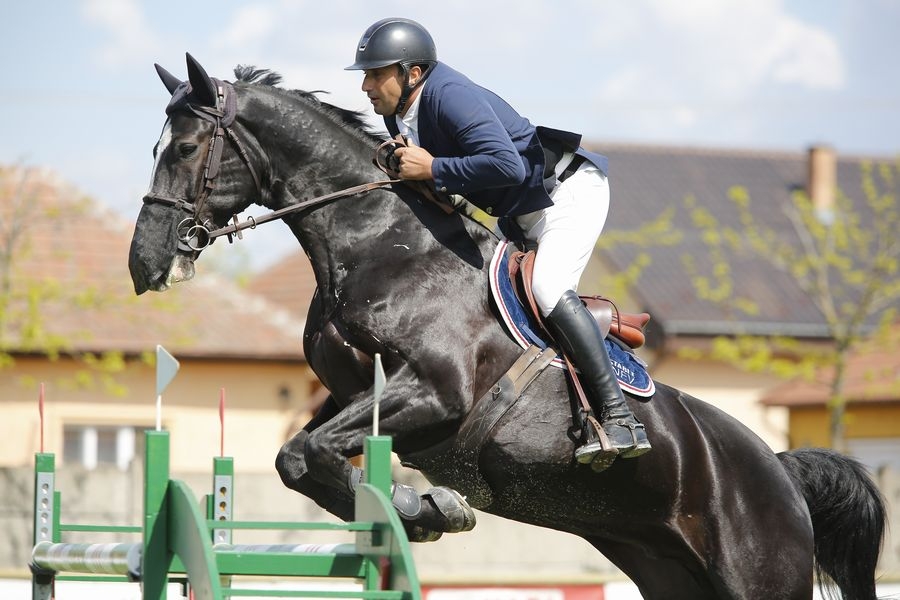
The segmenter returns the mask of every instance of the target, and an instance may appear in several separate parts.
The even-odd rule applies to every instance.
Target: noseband
[[[207,222],[200,222],[200,213],[206,201],[216,186],[216,179],[219,174],[225,137],[229,140],[242,161],[246,165],[255,184],[260,202],[263,195],[261,181],[242,142],[231,126],[236,117],[236,101],[234,89],[230,83],[213,79],[216,86],[216,108],[187,103],[187,107],[197,116],[214,124],[213,132],[209,143],[204,167],[203,178],[194,201],[166,196],[151,192],[144,196],[143,203],[160,203],[189,212],[192,216],[183,219],[177,227],[178,249],[184,251],[200,251],[210,244],[213,238]],[[167,113],[174,109],[175,101],[167,109]]]

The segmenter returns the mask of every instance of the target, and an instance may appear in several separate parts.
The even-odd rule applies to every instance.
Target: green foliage
[[[127,391],[117,378],[127,366],[124,355],[117,351],[95,354],[78,351],[92,338],[92,332],[77,330],[60,333],[50,315],[81,310],[111,308],[130,299],[114,295],[88,281],[73,285],[42,273],[30,273],[25,266],[38,250],[47,250],[32,239],[32,233],[39,228],[50,230],[59,228],[68,220],[76,219],[90,209],[91,203],[86,197],[47,202],[43,197],[47,187],[39,172],[21,167],[0,167],[0,371],[15,369],[17,354],[37,354],[54,363],[64,357],[73,359],[81,366],[72,377],[56,382],[61,388],[102,390],[109,395],[124,395]],[[38,385],[32,376],[22,375],[18,382],[26,388]],[[49,257],[59,264],[65,264],[69,256],[65,250]]]
[[[795,235],[789,240],[758,220],[754,211],[779,209],[773,206],[755,207],[746,188],[735,186],[728,191],[728,198],[737,212],[736,226],[720,222],[713,213],[689,195],[683,203],[708,253],[702,265],[694,255],[683,255],[682,262],[698,298],[715,304],[735,316],[759,314],[759,306],[738,293],[731,266],[735,260],[759,260],[789,275],[823,316],[832,340],[824,350],[776,339],[739,335],[716,339],[708,355],[747,370],[772,373],[785,378],[812,378],[824,366],[834,373],[828,405],[832,413],[832,436],[836,447],[841,445],[844,407],[844,372],[849,354],[867,339],[886,341],[897,328],[900,299],[900,209],[896,193],[898,163],[864,163],[862,167],[862,203],[837,190],[833,208],[816,207],[804,191],[793,192],[790,205],[781,208]],[[696,349],[683,355],[698,358]]]
[[[605,295],[614,298],[626,297],[652,262],[650,253],[640,249],[662,246],[667,247],[675,246],[683,240],[683,233],[675,228],[673,222],[675,214],[674,206],[662,211],[654,220],[644,223],[637,230],[612,230],[605,232],[599,239],[596,247],[601,250],[613,247],[630,246],[639,249],[630,263],[626,268],[605,276],[601,286]]]

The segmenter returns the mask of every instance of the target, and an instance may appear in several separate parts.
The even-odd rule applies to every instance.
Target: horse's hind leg
[[[711,560],[702,560],[686,546],[680,551],[676,546],[666,545],[664,557],[657,547],[650,553],[638,546],[590,537],[589,542],[625,573],[635,584],[645,600],[813,600],[812,565],[800,560],[801,567],[774,552],[766,557],[747,557],[747,548],[739,544],[732,544],[731,549]]]
[[[626,574],[638,588],[644,600],[722,600],[722,596],[718,595],[705,580],[705,574],[700,564],[691,565],[694,561],[688,557],[669,557],[651,556],[644,549],[632,545],[594,538],[588,538],[589,542]]]

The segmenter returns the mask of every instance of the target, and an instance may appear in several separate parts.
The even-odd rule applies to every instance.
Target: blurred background
[[[300,341],[315,282],[308,261],[286,227],[276,223],[205,251],[196,279],[165,293],[134,297],[126,266],[130,235],[146,189],[169,96],[152,67],[155,62],[183,78],[188,51],[215,77],[230,80],[238,63],[270,69],[284,77],[280,87],[320,91],[323,101],[368,114],[373,127],[382,128],[360,88],[361,73],[347,71],[361,33],[377,19],[398,15],[419,21],[433,34],[441,60],[498,93],[535,124],[580,132],[586,145],[610,157],[613,208],[581,291],[612,295],[624,310],[653,315],[642,354],[655,378],[717,405],[745,423],[776,451],[807,445],[836,447],[865,463],[889,502],[894,533],[900,525],[900,304],[897,183],[900,172],[900,4],[892,0],[713,0],[551,1],[426,3],[280,0],[199,2],[80,0],[62,3],[16,2],[3,7],[0,27],[0,457],[1,591],[25,584],[31,544],[31,464],[40,447],[57,455],[68,520],[126,523],[140,519],[141,430],[153,424],[154,347],[160,342],[182,361],[182,371],[166,394],[165,426],[173,433],[172,471],[205,493],[211,456],[219,450],[218,397],[227,389],[226,453],[235,456],[240,519],[331,519],[318,508],[282,487],[272,465],[279,446],[307,421],[327,394],[305,362]],[[438,598],[634,598],[636,592],[617,570],[580,539],[480,515],[476,531],[415,549],[422,578]],[[900,580],[900,538],[886,539],[880,573],[885,587]],[[835,250],[834,240],[849,239],[826,269],[835,285],[816,292],[810,266]],[[421,488],[428,483],[398,467],[397,477]],[[42,424],[35,401],[44,382],[47,402]]]

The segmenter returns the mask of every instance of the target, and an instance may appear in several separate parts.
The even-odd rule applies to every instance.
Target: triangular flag
[[[386,385],[386,378],[381,359],[380,353],[375,353],[375,369],[374,392],[374,398],[376,403],[379,402]]]
[[[156,367],[157,371],[156,384],[157,396],[161,396],[163,391],[169,384],[177,373],[180,366],[179,362],[167,351],[161,345],[157,345],[156,354]]]
[[[373,417],[373,426],[372,431],[374,436],[379,436],[380,405],[380,399],[383,393],[386,383],[385,373],[382,365],[380,353],[376,353],[374,357],[375,376],[374,381],[374,394]]]

